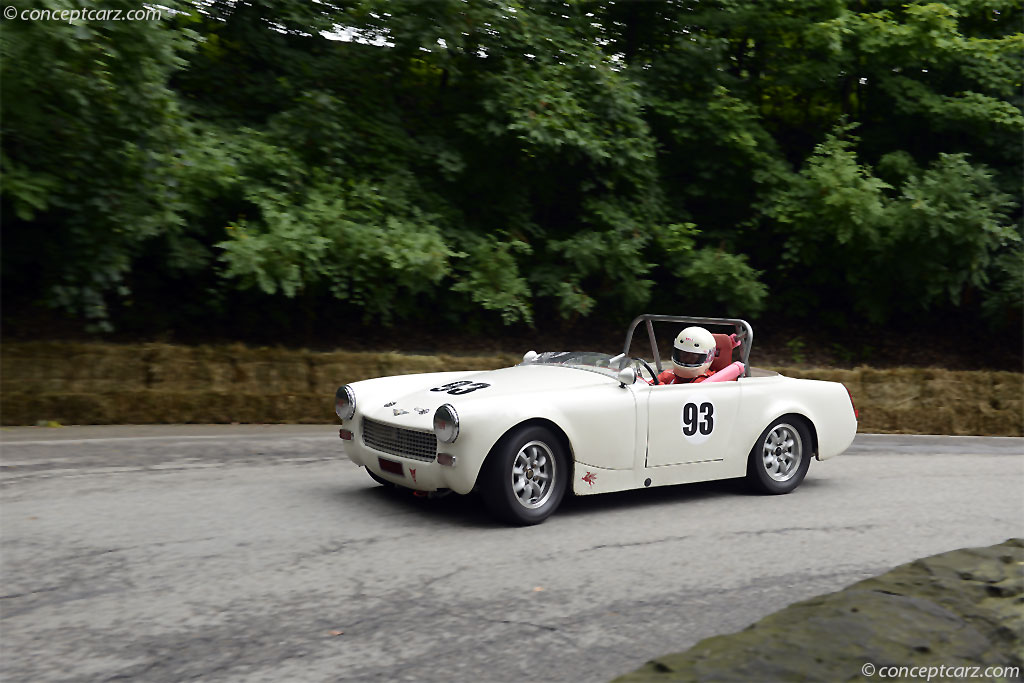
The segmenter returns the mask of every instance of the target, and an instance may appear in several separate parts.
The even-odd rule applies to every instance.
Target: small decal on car
[[[384,407],[391,407],[397,404],[395,401],[392,401],[385,404]]]
[[[414,469],[410,468],[409,471],[414,483],[416,482],[416,469]]]
[[[414,409],[416,413],[421,415],[425,414],[429,412],[429,409],[416,407]]]
[[[408,414],[408,411],[401,409],[397,408],[393,408],[393,415],[396,416],[402,415],[404,414]]]
[[[596,474],[588,471],[582,478],[582,480],[592,487],[596,480]]]

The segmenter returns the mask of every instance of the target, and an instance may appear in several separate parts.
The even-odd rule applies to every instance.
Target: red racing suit
[[[681,378],[676,375],[673,370],[665,370],[658,376],[659,384],[671,384],[698,383],[710,377],[712,373],[706,372],[692,379]]]

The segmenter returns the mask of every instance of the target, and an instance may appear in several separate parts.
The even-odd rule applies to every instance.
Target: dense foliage
[[[505,324],[659,311],[813,319],[838,327],[939,315],[1020,325],[1024,274],[1021,246],[1022,16],[1020,0],[961,0],[901,3],[878,0],[679,0],[619,2],[353,0],[348,2],[207,1],[172,5],[160,21],[113,22],[2,21],[3,292],[7,312],[48,305],[96,326],[201,326],[222,318],[240,326],[311,323],[328,316]],[[34,8],[78,6],[62,0],[36,0]],[[116,1],[106,6],[137,10],[138,3]]]

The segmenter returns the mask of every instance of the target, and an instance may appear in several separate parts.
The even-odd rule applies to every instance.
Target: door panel
[[[705,463],[726,460],[731,452],[733,427],[739,410],[742,386],[737,382],[651,386],[648,395],[648,444],[647,467],[691,463]]]

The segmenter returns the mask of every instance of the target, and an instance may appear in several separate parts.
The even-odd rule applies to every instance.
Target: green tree
[[[893,3],[881,0],[670,0],[648,3],[357,0],[347,3],[217,1],[174,4],[160,22],[3,22],[1,37],[4,302],[41,300],[98,323],[153,327],[203,325],[254,310],[252,320],[275,319],[281,328],[360,316],[403,322],[484,320],[486,325],[631,315],[646,307],[703,314],[811,316],[830,310],[837,324],[953,312],[994,321],[1020,315],[1022,13],[1018,2],[1003,0]]]
[[[878,178],[870,167],[859,163],[854,149],[855,137],[840,137],[849,131],[847,126],[821,143],[802,170],[790,175],[783,190],[770,197],[763,210],[782,228],[784,272],[795,284],[786,303],[809,315],[818,309],[828,316],[847,309],[877,324],[893,314],[911,314],[940,305],[958,305],[967,288],[983,288],[989,284],[989,272],[999,251],[1021,242],[1007,217],[1015,206],[1010,197],[999,190],[987,168],[971,164],[966,154],[942,155],[926,169],[904,168],[907,174],[898,188]],[[844,297],[836,300],[837,289]]]

